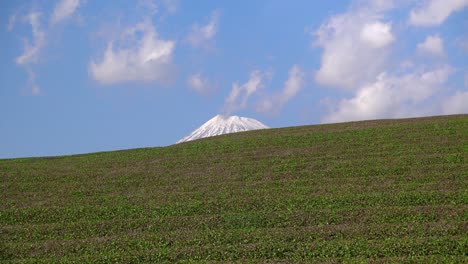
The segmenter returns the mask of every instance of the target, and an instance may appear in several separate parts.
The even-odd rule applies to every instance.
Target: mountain
[[[270,128],[265,125],[257,120],[250,118],[235,116],[229,116],[217,115],[211,119],[187,136],[178,141],[177,143],[180,143],[213,136],[232,133],[253,130],[261,129],[265,129]]]

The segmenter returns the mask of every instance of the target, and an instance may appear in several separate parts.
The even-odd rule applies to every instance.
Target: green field
[[[468,114],[412,119],[371,121],[263,130],[227,135],[160,148],[150,148],[60,157],[0,160],[0,262],[42,263],[61,262],[89,263],[234,262],[244,263],[303,262],[339,263],[344,262],[468,263]]]

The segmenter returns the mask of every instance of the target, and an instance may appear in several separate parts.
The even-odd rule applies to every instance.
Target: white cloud
[[[441,24],[454,12],[459,11],[468,6],[468,0],[425,0],[421,6],[411,11],[409,20],[410,24],[417,26],[436,26]]]
[[[465,71],[464,78],[464,84],[465,88],[468,88],[468,70],[466,73]]]
[[[386,10],[387,6],[382,6],[376,2],[375,4],[365,7],[359,7],[343,14],[332,16],[326,23],[322,24],[315,34],[317,38],[315,44],[323,48],[320,68],[315,75],[315,79],[319,84],[350,89],[355,89],[367,81],[371,80],[384,69],[385,64],[390,45],[395,39],[391,29],[391,23],[382,21],[382,10]]]
[[[457,91],[454,95],[448,98],[443,102],[442,106],[442,110],[443,114],[467,114],[468,112],[468,91]]]
[[[424,42],[418,44],[417,47],[418,52],[425,54],[428,54],[436,56],[444,56],[445,52],[444,51],[443,39],[437,35],[433,35],[431,36],[427,36]]]
[[[31,91],[32,95],[39,95],[41,92],[40,88],[37,83],[36,80],[36,75],[34,71],[33,71],[28,67],[26,67],[26,71],[28,76],[28,84],[30,88],[30,93]]]
[[[254,70],[256,71],[251,72],[249,80],[245,83],[241,85],[235,82],[232,86],[232,89],[225,101],[225,104],[223,110],[224,114],[229,114],[235,111],[240,110],[246,107],[248,99],[252,95],[257,91],[264,86],[264,79],[270,75],[267,73],[263,73],[258,70]]]
[[[134,81],[153,82],[151,81],[165,82],[169,81],[173,73],[172,57],[175,47],[175,41],[160,39],[153,25],[149,19],[145,21],[125,30],[120,41],[111,41],[108,43],[101,60],[92,60],[89,65],[89,72],[94,79],[103,84],[112,84],[130,81]]]
[[[196,47],[200,47],[206,45],[216,34],[218,30],[219,24],[220,12],[216,10],[212,12],[210,20],[207,24],[202,26],[198,24],[193,24],[191,31],[187,36],[187,40],[192,46]]]
[[[362,86],[351,99],[344,99],[338,102],[333,111],[321,121],[325,123],[331,123],[358,120],[407,117],[427,114],[427,110],[422,104],[442,88],[441,87],[447,80],[453,70],[449,66],[445,66],[438,69],[418,74],[412,73],[400,76],[391,76],[384,73],[379,75],[376,81],[367,85]]]
[[[396,7],[396,1],[387,5],[385,0],[363,0],[353,2],[352,8],[346,13],[334,16],[324,23],[316,33],[317,39],[315,44],[323,48],[320,70],[316,72],[315,79],[320,84],[347,88],[354,91],[352,95],[346,98],[339,98],[334,102],[329,99],[321,101],[330,108],[328,114],[322,118],[322,122],[328,123],[358,120],[388,118],[396,118],[447,113],[459,113],[467,110],[465,105],[468,101],[466,93],[459,91],[454,96],[443,98],[447,93],[446,87],[448,78],[455,70],[449,65],[442,66],[420,65],[411,60],[391,60],[387,57],[391,51],[391,44],[397,40],[392,31],[392,22],[384,20],[389,9]],[[468,0],[458,1],[434,1],[425,1],[423,5],[412,11],[412,24],[425,25],[439,25],[453,12],[460,10],[467,5]],[[434,56],[445,56],[444,41],[439,35],[430,35],[417,46],[418,53]],[[429,17],[432,22],[423,20]],[[423,61],[427,63],[432,61]]]
[[[66,19],[72,15],[80,5],[80,0],[60,0],[55,7],[53,13],[51,17],[50,23],[53,25],[62,21]]]
[[[161,3],[165,8],[169,14],[173,14],[178,11],[177,10],[179,6],[179,0],[162,0]]]
[[[157,4],[156,0],[138,0],[138,6],[142,8],[143,9],[147,10],[151,15],[155,15],[159,10],[159,5]]]
[[[294,65],[290,70],[289,72],[288,79],[285,83],[283,91],[283,95],[281,100],[283,104],[288,101],[298,93],[303,86],[304,82],[304,77],[305,75],[303,71],[296,65]]]
[[[197,73],[189,76],[187,80],[187,85],[193,90],[201,94],[207,94],[215,90],[216,89],[216,85],[212,83],[206,78],[205,78],[200,74],[202,73]]]
[[[41,50],[45,44],[45,33],[42,29],[40,23],[40,19],[41,13],[37,12],[32,12],[25,16],[32,29],[32,44],[27,40],[24,41],[24,49],[23,54],[16,58],[16,63],[22,65],[33,63],[37,63],[38,59],[38,55]]]
[[[36,75],[31,66],[39,62],[39,55],[46,45],[46,35],[47,29],[42,28],[41,21],[42,13],[35,11],[31,11],[22,18],[18,18],[17,12],[10,16],[7,26],[7,31],[12,31],[17,21],[25,21],[31,25],[32,33],[32,40],[25,39],[24,44],[23,53],[15,59],[16,63],[24,67],[28,76],[28,84],[30,87],[32,94],[40,94],[40,88],[36,82]],[[73,14],[80,4],[80,0],[60,0],[56,5],[50,19],[50,24],[49,28],[55,24],[65,19]]]
[[[396,1],[394,0],[368,0],[363,2],[372,10],[376,11],[381,12],[392,9],[396,6]]]
[[[462,36],[457,38],[456,38],[455,42],[456,44],[463,52],[468,53],[468,36]]]
[[[38,63],[40,51],[42,50],[45,45],[46,39],[46,35],[41,26],[40,21],[41,13],[37,12],[31,12],[25,16],[26,21],[31,25],[32,33],[32,41],[25,39],[24,44],[23,53],[14,60],[19,65],[23,66],[27,72],[28,76],[28,84],[30,87],[32,94],[36,95],[40,93],[40,89],[36,82],[36,76],[34,72],[31,68],[32,64]]]
[[[17,13],[14,13],[9,17],[6,29],[8,32],[12,31],[17,20]]]
[[[404,60],[400,63],[399,68],[400,66],[401,70],[406,71],[411,69],[415,67],[415,65],[413,61],[407,59],[405,60]]]
[[[289,75],[287,80],[284,84],[284,86],[281,92],[267,97],[260,101],[259,105],[257,107],[257,111],[264,112],[274,112],[278,111],[290,100],[303,88],[304,84],[304,79],[305,75],[303,71],[295,64],[289,71]]]
[[[138,0],[137,4],[138,4],[139,7],[143,9],[151,15],[154,15],[158,13],[162,16],[169,15],[176,13],[178,9],[179,5],[179,0]]]
[[[378,22],[373,23],[365,24],[361,31],[361,39],[368,43],[374,48],[381,48],[386,46],[393,42],[394,38],[391,32],[391,26],[392,25]]]

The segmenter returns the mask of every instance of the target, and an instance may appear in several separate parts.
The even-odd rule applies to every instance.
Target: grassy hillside
[[[267,262],[424,262],[468,262],[468,115],[451,116],[397,120],[386,120],[265,130],[227,135],[161,148],[151,148],[61,157],[0,160],[0,262],[118,262],[122,263],[194,261]]]

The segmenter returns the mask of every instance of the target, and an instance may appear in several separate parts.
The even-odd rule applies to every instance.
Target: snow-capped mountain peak
[[[235,116],[229,116],[217,115],[211,119],[187,136],[176,142],[179,143],[198,139],[208,137],[225,134],[251,130],[264,129],[268,128],[267,126],[260,122],[254,119],[250,118]]]

